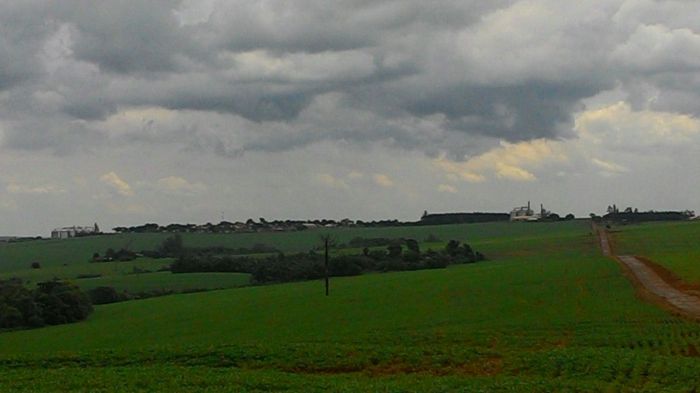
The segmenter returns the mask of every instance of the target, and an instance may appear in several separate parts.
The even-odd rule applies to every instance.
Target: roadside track
[[[684,316],[694,319],[700,320],[700,298],[675,287],[666,281],[661,277],[644,261],[636,256],[624,255],[615,255],[610,241],[608,232],[604,229],[594,225],[594,230],[597,234],[600,242],[600,246],[604,255],[612,258],[622,265],[625,270],[630,273],[634,285],[640,287],[658,302]]]

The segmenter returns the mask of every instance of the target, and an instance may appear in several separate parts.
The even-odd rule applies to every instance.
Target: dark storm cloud
[[[75,29],[73,48],[75,59],[91,62],[98,65],[103,71],[120,73],[174,71],[178,68],[178,57],[183,52],[189,51],[190,40],[185,29],[181,29],[172,9],[179,3],[174,1],[140,0],[124,2],[104,2],[96,6],[94,2],[86,1],[69,1],[64,4],[63,16]]]
[[[0,1],[0,91],[28,82],[33,78],[37,77],[40,70],[40,63],[35,56],[41,47],[46,37],[55,27],[45,12],[40,9],[40,4],[35,1],[18,2]]]
[[[406,149],[418,149],[431,154],[442,150],[458,157],[484,137],[510,141],[566,137],[573,126],[572,114],[581,107],[580,100],[620,85],[638,105],[700,114],[698,101],[700,40],[696,19],[687,16],[699,12],[689,3],[610,0],[571,3],[549,0],[507,1],[361,1],[239,1],[221,2],[167,1],[93,2],[74,0],[61,2],[0,2],[0,91],[12,92],[0,97],[0,114],[13,120],[12,127],[5,127],[4,145],[26,149],[63,145],[65,140],[80,144],[100,143],[112,137],[101,122],[122,111],[140,107],[158,107],[187,113],[199,112],[244,118],[252,123],[238,127],[215,127],[205,117],[177,129],[207,135],[208,143],[199,143],[181,132],[168,134],[179,144],[218,146],[212,150],[237,153],[248,150],[277,151],[331,139],[353,142],[382,141]],[[121,135],[123,141],[139,139]]]
[[[428,96],[417,95],[408,99],[404,107],[416,115],[444,114],[449,120],[449,128],[463,132],[518,141],[544,137],[555,139],[560,136],[565,136],[572,121],[572,113],[580,107],[579,101],[583,98],[594,95],[606,86],[591,86],[555,84],[545,82],[537,83],[530,82],[515,87],[509,86],[488,87],[462,85],[440,91]]]

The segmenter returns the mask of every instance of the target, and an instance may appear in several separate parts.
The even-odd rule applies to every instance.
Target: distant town
[[[330,219],[298,220],[267,220],[263,218],[232,222],[224,220],[218,223],[195,224],[191,223],[184,224],[174,223],[166,225],[151,223],[131,227],[121,226],[112,229],[114,233],[236,233],[301,231],[325,228],[348,228],[437,225],[507,221],[514,222],[544,222],[572,220],[577,218],[570,213],[563,216],[548,210],[541,203],[538,210],[532,208],[532,204],[529,200],[525,205],[513,208],[510,213],[473,212],[435,213],[424,212],[418,221],[381,220],[369,221],[345,219],[338,220]],[[640,211],[632,206],[621,209],[612,203],[606,210],[606,214],[601,216],[591,213],[588,219],[610,221],[623,224],[650,221],[672,221],[698,219],[692,210],[676,211]],[[105,234],[96,223],[84,227],[76,225],[52,229],[50,236],[53,239],[64,239]],[[0,242],[11,242],[38,239],[43,237],[30,237],[0,236]]]
[[[194,224],[190,223],[184,224],[175,223],[164,225],[149,223],[137,226],[121,226],[113,228],[114,233],[236,233],[301,231],[314,229],[327,228],[377,227],[406,226],[443,225],[462,223],[473,223],[507,221],[516,222],[544,222],[571,220],[577,218],[570,213],[563,216],[548,210],[541,203],[538,210],[533,209],[530,200],[524,205],[513,208],[510,213],[473,212],[437,213],[424,212],[418,221],[381,220],[369,221],[345,219],[338,220],[328,219],[300,220],[267,220],[263,218],[232,222],[224,220],[218,223]],[[666,211],[662,212],[652,211],[641,212],[637,209],[630,207],[621,210],[614,204],[607,207],[605,215],[599,216],[592,213],[589,218],[596,220],[607,220],[621,223],[651,221],[696,219],[694,212],[689,210],[681,211]],[[71,226],[53,229],[51,233],[51,239],[63,239],[104,234],[96,223],[89,226]],[[26,238],[6,236],[0,238],[0,242],[6,242],[36,239],[36,237]]]

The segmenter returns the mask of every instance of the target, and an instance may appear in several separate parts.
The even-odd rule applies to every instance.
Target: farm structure
[[[96,222],[93,226],[75,226],[52,229],[51,236],[52,239],[65,239],[80,236],[90,235],[102,233],[101,232]]]
[[[529,200],[527,206],[517,207],[512,210],[510,214],[510,221],[537,221],[543,218],[547,217],[552,213],[544,209],[543,205],[540,205],[540,212],[536,213],[531,207],[530,201]]]

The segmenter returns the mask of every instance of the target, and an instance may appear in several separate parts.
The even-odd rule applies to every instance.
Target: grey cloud
[[[24,83],[29,83],[40,75],[41,69],[37,56],[46,37],[55,27],[51,20],[47,18],[47,13],[41,9],[39,2],[29,0],[25,2],[0,1],[0,91],[8,89]]]
[[[50,150],[58,155],[71,154],[77,151],[88,151],[94,146],[100,144],[104,141],[104,137],[90,129],[80,122],[75,122],[59,117],[26,120],[18,127],[8,127],[5,131],[3,142],[5,146],[20,150]]]
[[[77,0],[58,3],[29,2],[22,7],[0,2],[3,17],[17,22],[1,25],[0,56],[0,89],[15,89],[0,109],[0,114],[16,118],[12,128],[6,132],[5,145],[24,149],[49,147],[43,137],[59,135],[65,140],[100,144],[114,137],[99,124],[120,111],[138,107],[159,107],[177,111],[205,113],[195,123],[169,127],[174,143],[234,156],[246,151],[280,151],[327,140],[348,141],[355,144],[381,142],[434,155],[444,151],[457,158],[484,146],[484,139],[515,141],[568,137],[573,126],[572,115],[581,108],[581,100],[618,86],[641,104],[696,114],[698,78],[696,25],[684,14],[689,2],[664,3],[605,0],[569,4],[551,0],[515,1],[379,1],[349,0],[330,3],[316,0],[294,2],[250,1],[213,2],[215,8],[192,10],[206,5],[199,2],[165,1],[110,2],[96,6],[91,2]],[[64,33],[67,48],[53,59],[44,57],[47,41]],[[157,140],[149,131],[136,131],[120,137],[120,141]],[[212,123],[242,118],[249,122],[243,127],[219,127]],[[316,105],[329,95],[341,98],[323,111]],[[188,20],[188,13],[198,14],[200,19]],[[48,131],[35,124],[47,124]]]
[[[517,141],[541,137],[556,138],[566,129],[560,126],[572,123],[572,113],[581,99],[593,95],[605,86],[569,86],[542,82],[540,83],[529,83],[513,87],[483,87],[461,86],[409,101],[406,106],[412,112],[419,115],[441,113],[447,115],[451,128],[467,133],[471,133]]]
[[[284,52],[316,52],[354,49],[380,45],[384,34],[395,34],[409,26],[418,24],[429,25],[433,29],[444,29],[450,26],[461,26],[477,20],[486,10],[493,9],[511,1],[443,1],[439,6],[421,1],[385,1],[345,0],[330,2],[307,0],[292,2],[252,2],[241,0],[222,3],[212,12],[211,17],[205,25],[208,33],[216,44],[232,51],[267,49]]]
[[[98,65],[102,70],[124,74],[139,72],[177,71],[179,56],[188,51],[190,42],[184,29],[180,29],[177,19],[173,11],[179,2],[173,1],[155,1],[104,2],[97,6],[91,1],[69,1],[63,10],[64,20],[75,27],[74,41],[72,48],[76,59],[91,62]]]

